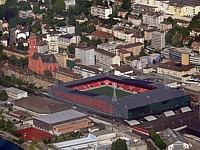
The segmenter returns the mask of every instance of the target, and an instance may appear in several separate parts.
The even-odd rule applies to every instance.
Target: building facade
[[[155,30],[152,34],[151,46],[156,49],[161,49],[165,48],[165,32],[156,31]]]
[[[99,6],[92,6],[91,9],[91,14],[94,16],[96,16],[103,19],[109,19],[109,15],[113,14],[112,13],[112,7],[106,7],[98,5]]]

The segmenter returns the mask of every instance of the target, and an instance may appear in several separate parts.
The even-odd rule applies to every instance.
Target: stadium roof
[[[97,76],[96,76],[79,80],[71,81],[73,82],[62,83],[57,87],[52,87],[59,91],[64,92],[70,92],[90,97],[93,97],[113,104],[123,108],[130,109],[142,107],[152,104],[160,102],[168,101],[168,100],[187,95],[182,91],[175,89],[165,87],[161,84],[149,82],[143,80],[139,80],[131,79],[113,75],[99,75]],[[78,85],[82,85],[88,83],[94,82],[99,80],[103,80],[104,79],[117,80],[117,82],[121,82],[125,84],[131,85],[132,84],[138,86],[149,86],[154,87],[156,88],[147,92],[146,92],[124,96],[117,99],[117,102],[112,102],[112,97],[106,96],[107,95],[95,94],[84,91],[79,91],[73,92],[75,91],[70,88]]]
[[[69,109],[69,110],[59,112],[47,115],[42,115],[35,118],[37,120],[50,124],[54,124],[66,121],[70,121],[70,120],[79,118],[84,117],[85,117],[88,115],[74,110],[73,109]]]

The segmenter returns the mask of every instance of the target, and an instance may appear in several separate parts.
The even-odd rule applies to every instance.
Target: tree
[[[127,10],[131,8],[131,1],[129,0],[123,0],[123,2],[121,6],[122,9]]]
[[[142,46],[140,53],[139,54],[140,58],[141,56],[145,56],[146,55],[145,50]]]
[[[5,90],[2,90],[0,93],[0,100],[2,101],[6,101],[8,98],[8,96]]]
[[[188,29],[184,27],[183,27],[181,28],[180,28],[179,32],[183,37],[184,39],[185,37],[190,35],[190,33]]]
[[[161,149],[166,149],[166,143],[160,138],[156,143],[157,146]]]
[[[56,0],[55,3],[55,9],[59,11],[61,11],[65,10],[65,6],[66,8],[64,0]]]
[[[37,33],[38,31],[39,30],[35,27],[33,27],[31,31],[34,33]]]
[[[69,45],[68,48],[68,52],[71,54],[75,54],[75,48],[73,46]]]
[[[127,147],[126,140],[118,139],[112,143],[111,150],[127,150],[128,148]]]
[[[94,32],[96,29],[97,28],[93,25],[89,25],[87,29],[87,32],[90,33]]]
[[[52,72],[48,70],[44,70],[44,75],[47,76],[52,77]]]

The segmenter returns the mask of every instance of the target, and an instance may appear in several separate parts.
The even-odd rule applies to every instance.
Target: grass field
[[[105,87],[95,88],[97,89],[88,90],[88,92],[95,93],[103,95],[106,95],[112,97],[113,95],[113,88],[108,86],[103,86]],[[130,95],[132,94],[118,89],[116,89],[116,93],[117,97],[121,97],[129,95]]]

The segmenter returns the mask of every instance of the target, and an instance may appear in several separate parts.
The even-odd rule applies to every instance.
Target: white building
[[[165,48],[165,32],[156,31],[155,30],[152,34],[151,46],[156,49],[160,49]]]
[[[164,21],[164,17],[162,13],[156,12],[144,12],[142,20],[143,20],[143,24],[147,24],[151,26],[160,27],[160,23]]]
[[[75,57],[76,59],[80,59],[82,64],[85,65],[95,65],[95,52],[94,48],[91,48],[87,47],[85,48],[75,48]]]
[[[106,7],[98,5],[99,6],[92,6],[91,9],[91,14],[94,16],[96,16],[103,19],[109,19],[109,15],[113,14],[112,13],[112,7]]]
[[[116,55],[110,52],[106,51],[102,49],[97,49],[95,50],[96,58],[96,65],[102,66],[105,70],[109,70],[111,65],[116,64],[118,64],[120,67],[120,56],[116,56]]]
[[[74,6],[75,4],[75,0],[64,0],[65,5],[66,9],[66,11],[69,7],[70,6]]]
[[[171,129],[168,128],[159,134],[162,139],[163,139],[167,146],[167,150],[176,150],[181,149],[183,150],[190,149],[190,145],[192,145],[185,139],[184,138],[180,133]]]
[[[20,99],[25,97],[29,97],[28,96],[27,94],[29,94],[25,91],[12,87],[8,88],[5,89],[5,90],[8,96],[16,99]]]

